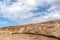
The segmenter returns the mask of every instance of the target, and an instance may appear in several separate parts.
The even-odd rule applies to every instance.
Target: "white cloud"
[[[28,18],[32,17],[32,16],[30,16],[30,15],[33,15],[31,13],[29,14],[28,12],[36,7],[36,5],[38,5],[37,3],[39,3],[39,0],[38,0],[38,2],[36,2],[36,0],[21,0],[19,1],[19,0],[17,0],[17,2],[13,4],[13,5],[7,6],[6,3],[4,2],[5,4],[3,4],[3,3],[1,4],[2,7],[1,7],[1,12],[3,14],[3,17],[9,18],[9,19],[12,19],[12,20],[18,20],[19,18],[24,19],[27,18],[27,16],[28,16]],[[10,2],[7,0],[7,2]],[[40,3],[39,5],[42,4]],[[25,4],[23,5],[23,4]],[[28,14],[27,13],[28,13]],[[28,15],[29,15],[29,16]]]
[[[59,4],[60,2],[59,0],[17,0],[17,2],[13,3],[12,5],[6,5],[6,2],[2,3],[2,2],[0,2],[0,9],[2,10],[0,12],[3,14],[3,17],[10,19],[11,20],[17,21],[19,23],[20,21],[19,20],[25,20],[30,23],[44,22],[44,21],[49,21],[51,19],[51,20],[54,20],[57,19],[57,18],[60,19],[60,16],[59,15],[60,15],[60,12],[59,11],[60,11],[59,7],[60,8],[60,5]],[[34,13],[30,12],[32,10],[36,9],[37,7],[42,5],[46,3],[53,5],[51,7],[50,9],[48,9],[49,12],[43,12],[46,13],[46,16],[42,16],[42,17],[36,17],[36,18],[32,18],[33,16],[36,16],[36,15],[34,15]],[[9,2],[9,0],[7,0]],[[38,14],[36,13],[36,14]],[[5,0],[6,1],[6,0]],[[4,4],[5,3],[5,4]],[[24,24],[24,23],[23,24]]]
[[[30,23],[39,23],[48,21],[53,20],[60,19],[60,4],[59,6],[60,0],[56,1],[58,0],[53,1],[55,0],[51,1],[49,1],[52,6],[50,9],[47,10],[50,12],[43,12],[46,13],[46,16],[38,17],[29,19],[30,21]]]

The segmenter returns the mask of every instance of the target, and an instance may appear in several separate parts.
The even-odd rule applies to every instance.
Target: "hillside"
[[[18,26],[12,26],[8,27],[0,28],[0,40],[60,40],[60,20],[53,20],[55,21],[50,21],[41,23],[31,24]]]

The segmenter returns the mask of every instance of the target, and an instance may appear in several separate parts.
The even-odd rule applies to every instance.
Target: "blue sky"
[[[26,24],[39,23],[48,21],[53,20],[60,19],[60,0],[0,0],[0,27],[11,26],[22,25]]]

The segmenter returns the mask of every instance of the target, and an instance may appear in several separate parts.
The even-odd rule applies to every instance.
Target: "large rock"
[[[34,34],[38,35],[38,34],[42,35],[51,36],[55,37],[60,38],[60,21],[58,20],[54,20],[56,21],[51,21],[42,23],[32,24],[20,26],[14,26],[2,28],[0,29],[0,33],[4,34],[3,33],[18,34],[23,34],[21,33],[28,34]]]
[[[29,34],[9,34],[5,33],[7,34],[0,34],[0,40],[59,40],[59,39],[48,37],[39,35]]]

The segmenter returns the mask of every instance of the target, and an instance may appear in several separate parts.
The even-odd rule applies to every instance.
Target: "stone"
[[[60,20],[52,20],[54,21],[50,21],[41,23],[31,24],[18,26],[12,26],[8,27],[0,28],[0,34],[6,33],[5,34],[7,33],[14,34],[29,34],[42,35],[53,37],[58,38],[56,39],[60,39]]]
[[[0,34],[0,40],[60,40],[58,39],[45,36],[38,35],[30,34],[9,34],[5,33],[7,34]]]

